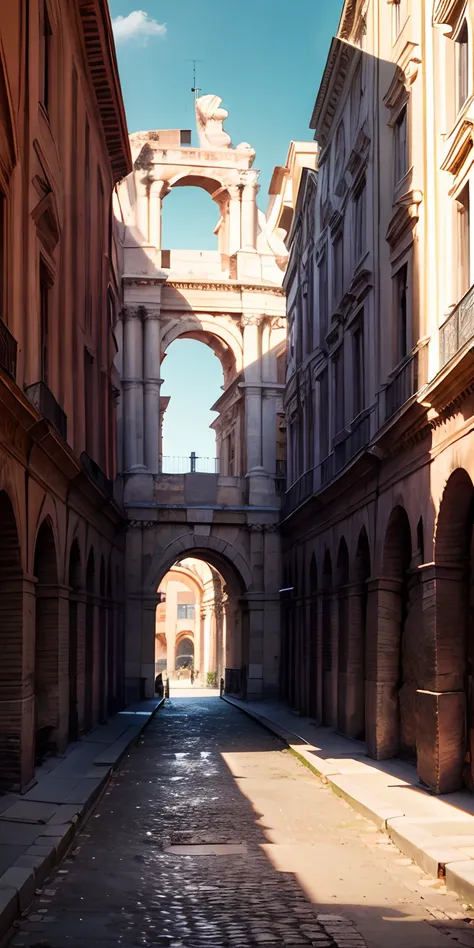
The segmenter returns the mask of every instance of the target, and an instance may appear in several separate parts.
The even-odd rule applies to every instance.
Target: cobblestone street
[[[301,945],[336,948],[441,948],[456,944],[474,945],[473,928],[461,920],[467,916],[458,901],[406,860],[387,839],[328,789],[269,733],[218,698],[192,698],[176,696],[155,716],[140,744],[125,761],[66,859],[43,889],[11,942],[14,947],[39,945],[60,948],[164,946],[171,948],[240,948]]]

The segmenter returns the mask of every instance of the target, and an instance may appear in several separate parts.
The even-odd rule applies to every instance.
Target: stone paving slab
[[[41,884],[56,864],[64,855],[86,815],[104,788],[113,769],[134,744],[163,701],[148,701],[136,706],[129,712],[118,714],[106,725],[100,727],[82,742],[77,742],[70,746],[64,756],[49,760],[37,772],[35,785],[24,795],[10,793],[0,798],[0,940],[5,935],[16,915],[26,909],[34,896],[36,887]]]
[[[320,727],[313,720],[295,714],[279,702],[244,702],[229,696],[224,696],[225,701],[237,707],[280,738],[338,795],[390,837],[400,851],[431,876],[446,878],[446,886],[474,907],[474,797],[465,790],[437,797],[420,785],[415,766],[398,760],[372,761],[362,743],[335,734],[330,728]]]

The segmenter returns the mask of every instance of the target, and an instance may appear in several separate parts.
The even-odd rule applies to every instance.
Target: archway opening
[[[457,789],[463,784],[474,791],[474,523],[474,486],[466,470],[457,469],[450,476],[444,490],[437,522],[435,541],[435,563],[437,568],[435,633],[436,637],[436,654],[440,657],[436,675],[442,682],[442,691],[452,694],[460,709],[456,715],[452,713],[449,755],[446,755],[445,768],[451,772],[449,789]]]
[[[175,183],[163,201],[162,208],[162,247],[173,252],[175,262],[171,269],[184,268],[191,268],[197,265],[202,273],[203,261],[202,251],[207,257],[213,250],[217,255],[218,241],[215,232],[220,216],[219,206],[211,199],[210,194],[217,189],[218,183],[205,178],[201,181],[209,181],[207,189],[193,184],[193,180],[189,176]],[[195,253],[186,254],[187,250]]]
[[[209,346],[196,339],[178,338],[168,348],[162,367],[163,395],[161,400],[162,422],[161,472],[182,474],[190,472],[214,474],[219,472],[219,457],[220,436],[215,425],[219,417],[218,410],[212,408],[222,395],[223,381],[223,369],[219,360]]]
[[[159,692],[164,676],[174,682],[191,679],[201,686],[215,686],[225,673],[227,645],[227,630],[232,598],[229,594],[222,574],[203,559],[188,556],[176,561],[163,577],[158,589],[161,601],[157,607],[155,627],[155,688]]]
[[[64,705],[67,700],[68,681],[63,669],[60,637],[57,560],[54,536],[50,520],[46,518],[39,528],[35,544],[34,571],[37,580],[36,589],[35,682],[35,753],[36,763],[40,764],[48,753],[54,752],[65,744],[65,735],[60,731],[60,727],[65,727],[67,711]]]

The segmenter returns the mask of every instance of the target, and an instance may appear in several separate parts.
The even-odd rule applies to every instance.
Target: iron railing
[[[17,341],[11,333],[2,319],[0,319],[0,365],[14,380],[16,377],[17,355]]]
[[[106,475],[97,463],[86,451],[81,453],[80,459],[84,470],[89,477],[103,493],[110,497],[113,497],[113,484],[112,480],[108,479]]]
[[[458,304],[440,329],[440,361],[441,367],[445,366],[454,356],[474,335],[474,285],[467,292]]]
[[[160,473],[165,474],[180,474],[195,473],[218,474],[220,467],[220,458],[204,457],[197,456],[195,452],[191,452],[190,456],[186,457],[174,456],[162,456],[160,459]]]
[[[48,387],[43,381],[31,384],[25,388],[26,395],[41,415],[52,423],[63,440],[67,441],[67,416]]]
[[[407,401],[419,390],[426,380],[427,360],[427,347],[426,345],[412,353],[395,371],[385,389],[385,420],[389,419]]]

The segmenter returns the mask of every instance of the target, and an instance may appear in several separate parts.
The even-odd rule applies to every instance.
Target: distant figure
[[[162,672],[156,675],[155,684],[155,694],[160,698],[164,698],[164,688],[162,676]]]
[[[178,681],[181,679],[181,671],[179,668],[177,675]]]
[[[191,685],[194,685],[194,677],[195,677],[194,673],[194,669],[195,668],[191,667],[190,675],[190,679]]]

